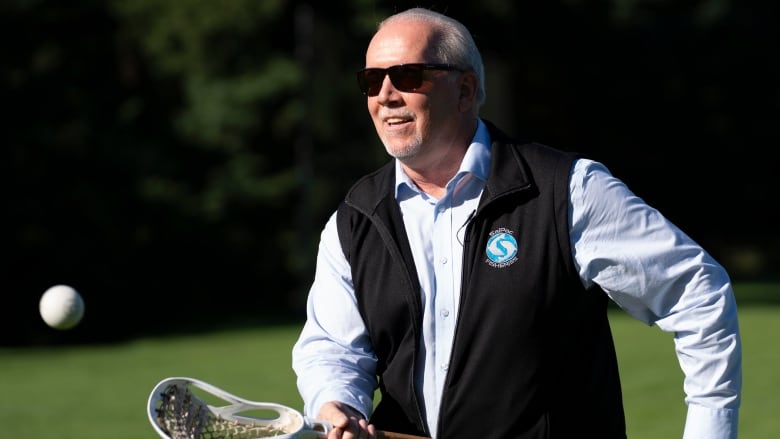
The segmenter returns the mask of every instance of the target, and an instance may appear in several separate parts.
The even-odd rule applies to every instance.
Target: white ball
[[[83,316],[85,307],[83,299],[79,293],[72,287],[65,285],[55,285],[45,291],[40,300],[39,305],[39,311],[42,318],[47,325],[53,328],[61,330],[71,329],[79,323]]]

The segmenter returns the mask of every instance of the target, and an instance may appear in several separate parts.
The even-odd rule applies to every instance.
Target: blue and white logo
[[[501,228],[491,232],[486,248],[486,254],[488,258],[488,262],[491,266],[501,268],[509,265],[513,263],[517,260],[518,245],[516,240],[511,231],[507,229]]]

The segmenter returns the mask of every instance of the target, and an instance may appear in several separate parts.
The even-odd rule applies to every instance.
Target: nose
[[[377,96],[379,103],[384,105],[388,102],[391,102],[399,100],[401,96],[401,94],[395,87],[390,79],[389,75],[386,74],[383,79],[382,85]]]

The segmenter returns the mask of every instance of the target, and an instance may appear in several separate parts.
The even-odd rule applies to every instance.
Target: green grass
[[[290,348],[297,334],[295,326],[222,332],[199,335],[142,340],[113,346],[13,349],[0,349],[0,388],[4,396],[0,401],[0,423],[3,427],[2,437],[36,438],[123,439],[153,438],[157,437],[146,418],[145,406],[150,392],[161,379],[173,376],[190,376],[209,382],[248,399],[277,402],[300,409],[302,403],[297,394],[294,375],[290,365]]]
[[[619,359],[627,421],[628,437],[632,439],[650,439],[682,437],[686,409],[682,385],[683,376],[675,357],[672,334],[664,333],[656,327],[649,327],[616,310],[609,314]],[[743,390],[739,424],[739,438],[744,439],[759,439],[775,437],[780,429],[780,419],[776,416],[780,402],[780,344],[777,340],[780,329],[780,285],[771,283],[741,283],[735,285],[743,351]]]
[[[611,315],[612,326],[619,358],[629,439],[650,439],[682,437],[686,411],[682,386],[683,375],[678,365],[674,352],[672,335],[661,332],[657,327],[647,327],[617,311]],[[739,309],[743,347],[743,399],[740,411],[740,439],[760,439],[774,437],[780,429],[780,421],[777,417],[777,411],[780,406],[780,375],[778,367],[780,363],[780,345],[776,340],[780,330],[780,307],[764,306],[746,306]]]
[[[189,376],[202,379],[248,399],[277,402],[301,409],[290,364],[290,350],[299,328],[293,325],[141,340],[114,345],[0,349],[0,422],[5,437],[84,439],[136,439],[157,437],[146,419],[145,405],[149,393],[158,381],[168,376]],[[648,327],[615,310],[610,313],[620,361],[629,439],[681,438],[685,414],[682,390],[682,375],[675,359],[671,336],[654,327]],[[761,439],[774,436],[780,427],[776,412],[780,404],[780,348],[776,338],[780,331],[780,306],[745,304],[739,303],[744,355],[744,388],[740,422],[740,439]]]

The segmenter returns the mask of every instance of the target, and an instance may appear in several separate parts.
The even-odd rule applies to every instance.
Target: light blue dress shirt
[[[673,334],[678,360],[685,375],[684,386],[688,408],[684,438],[736,439],[741,387],[741,346],[734,295],[728,274],[709,254],[653,208],[644,203],[600,163],[580,158],[573,166],[570,181],[570,233],[574,260],[585,288],[597,283],[621,308],[637,319]],[[448,367],[459,302],[464,226],[476,208],[490,168],[490,136],[482,120],[457,174],[449,181],[445,196],[438,200],[419,190],[396,162],[396,197],[402,212],[420,282],[423,320],[421,363],[415,374],[429,431],[436,432],[440,398]],[[369,416],[373,408],[373,397],[377,384],[375,373],[376,359],[358,309],[349,265],[341,249],[334,212],[322,231],[314,279],[307,302],[307,321],[293,349],[293,364],[306,415],[315,419],[323,402],[340,400]]]

